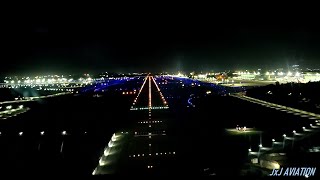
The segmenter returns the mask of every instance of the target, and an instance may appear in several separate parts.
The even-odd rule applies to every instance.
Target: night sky
[[[90,17],[86,11],[80,15],[55,15],[50,17],[37,14],[32,17],[20,17],[13,21],[9,20],[2,22],[1,37],[2,35],[1,75],[56,73],[90,73],[106,71],[111,72],[128,72],[143,71],[147,72],[162,71],[189,71],[193,70],[200,71],[212,70],[217,71],[231,69],[247,69],[266,68],[299,64],[312,67],[320,67],[320,39],[319,30],[312,21],[307,21],[303,18],[275,17],[252,18],[251,13],[241,17],[236,13],[229,15],[220,12],[216,13],[206,12],[199,15],[199,11],[195,12],[169,14],[165,11],[154,13],[150,12],[121,12],[103,13]]]

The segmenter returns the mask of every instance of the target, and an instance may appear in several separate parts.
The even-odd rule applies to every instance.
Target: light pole
[[[262,146],[262,144],[259,144],[259,149],[258,156],[258,160],[260,158],[260,154]]]
[[[297,131],[293,130],[293,136],[292,145],[292,149],[294,147],[294,143],[296,132]]]
[[[40,151],[41,141],[41,136],[40,138],[38,147],[38,151]],[[44,135],[44,131],[41,131],[40,134],[42,137]]]
[[[259,147],[262,143],[262,132],[260,132],[260,144]]]
[[[272,139],[272,149],[274,146],[275,139]]]
[[[63,151],[64,141],[64,136],[67,135],[66,131],[64,131],[61,133],[63,136],[63,138],[62,143],[60,149],[60,153],[64,152]]]
[[[283,150],[285,148],[285,144],[286,134],[283,134]]]

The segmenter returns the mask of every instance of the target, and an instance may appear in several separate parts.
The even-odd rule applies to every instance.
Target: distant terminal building
[[[320,73],[310,72],[306,72],[308,73],[303,74],[304,78],[304,80],[308,82],[311,81],[311,82],[320,81]]]
[[[229,78],[228,77],[225,73],[207,73],[205,74],[200,74],[194,75],[195,80],[196,79],[203,80],[209,80],[222,81]]]
[[[243,72],[240,71],[238,72],[233,73],[233,77],[234,79],[243,80],[256,80],[254,79],[258,80],[261,79],[261,73],[259,72],[251,72],[247,71]]]
[[[236,81],[251,81],[249,80],[256,81],[277,81],[280,83],[286,83],[290,82],[301,83],[313,82],[320,81],[320,71],[316,70],[300,71],[299,65],[293,65],[292,68],[288,68],[291,70],[284,71],[284,69],[283,68],[274,70],[262,71],[259,69],[256,71],[247,71],[249,70],[242,71],[238,71],[226,73],[222,72],[223,73],[201,73],[197,74],[193,73],[191,77],[198,80],[219,83],[223,83],[235,80]],[[293,69],[295,70],[297,71],[293,71]]]
[[[268,71],[264,73],[256,72],[243,71],[239,71],[232,74],[234,75],[233,79],[244,80],[257,80],[264,81],[262,80],[271,81],[278,81],[281,83],[291,82],[302,83],[313,82],[320,81],[320,72],[313,71],[311,72],[302,72],[298,71],[294,72],[289,71],[287,72],[286,72],[278,70],[274,71]]]

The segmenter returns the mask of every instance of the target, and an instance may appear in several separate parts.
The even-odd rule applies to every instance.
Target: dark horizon
[[[189,71],[212,71],[284,67],[295,64],[299,64],[307,67],[320,68],[320,36],[316,28],[308,25],[294,22],[290,24],[250,23],[243,23],[237,19],[218,21],[209,17],[205,19],[192,19],[188,16],[183,18],[159,17],[145,18],[129,17],[124,18],[116,16],[116,18],[102,20],[103,18],[95,19],[94,21],[68,18],[59,18],[52,20],[44,19],[33,22],[23,21],[3,23],[7,26],[1,30],[5,45],[1,58],[5,65],[0,66],[1,75],[56,73],[62,74],[73,73],[121,72],[125,73],[130,72]]]

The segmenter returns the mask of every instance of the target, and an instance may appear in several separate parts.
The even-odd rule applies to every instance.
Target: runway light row
[[[152,106],[152,102],[151,89],[151,77],[149,76],[148,80],[149,78],[149,87],[148,100],[148,107],[150,110]]]
[[[0,111],[0,114],[10,113],[23,109],[24,106],[23,105],[19,105],[18,108],[12,109],[12,108],[11,104],[10,106],[7,106],[5,111]],[[0,109],[2,109],[1,107]]]
[[[131,91],[127,92],[122,92],[123,95],[134,94],[136,94],[136,91]]]
[[[129,158],[137,158],[141,157],[154,156],[161,156],[170,155],[174,155],[177,153],[174,151],[172,152],[159,152],[155,153],[141,154],[137,154],[129,155]]]
[[[294,141],[295,136],[299,136],[298,135],[302,136],[303,134],[300,133],[300,134],[296,132],[298,131],[294,130],[291,132],[293,133],[293,137],[287,137],[287,135],[285,134],[282,135],[283,139],[283,143],[282,144],[284,145],[282,145],[284,149],[285,144],[285,140],[289,139],[290,140]],[[276,140],[274,139],[270,140],[272,141],[272,147],[268,148],[265,149],[271,150],[275,147],[273,146],[276,142]],[[306,129],[306,127],[302,127],[302,130],[305,131],[313,131],[309,129]],[[317,128],[318,126],[316,127],[312,124],[310,124],[310,128]],[[248,151],[251,155],[252,150],[250,147],[248,150]],[[262,144],[259,144],[259,149],[264,147],[263,146]],[[315,120],[315,122],[318,122],[318,120]],[[259,153],[260,155],[260,152]]]
[[[160,90],[160,89],[154,79],[153,76],[146,76],[142,85],[139,91],[137,96],[134,100],[130,110],[136,110],[153,109],[167,109],[169,108],[167,104],[167,102],[164,97]],[[144,87],[147,80],[148,79],[149,81],[149,89],[148,108],[134,108],[134,107],[136,104],[141,92]],[[157,108],[152,107],[151,92],[151,78],[152,80],[155,84],[158,91],[159,92],[164,105],[166,106],[162,107],[155,107]]]
[[[130,110],[143,110],[154,109],[152,110],[157,109],[169,109],[169,107],[167,106],[162,106],[164,107],[160,106],[161,107],[152,106],[151,108],[147,107],[133,108],[132,106]]]
[[[151,132],[147,131],[149,132],[134,132],[135,135],[150,135],[148,136],[153,135],[159,135],[167,132],[165,131],[157,131]]]
[[[151,139],[152,136],[157,136],[161,135],[165,136],[167,134],[165,133],[161,133],[155,134],[157,133],[153,133],[150,135],[146,134],[142,134],[138,133],[140,134],[135,134],[135,137],[147,137],[147,136]]]
[[[115,151],[112,151],[112,148],[118,145],[115,142],[119,140],[120,139],[122,135],[116,135],[116,133],[114,133],[111,138],[109,142],[108,141],[108,145],[105,149],[103,153],[103,154],[99,160],[99,166],[103,166],[107,165],[107,164],[112,161],[106,160],[110,155],[115,153]],[[96,169],[93,173],[93,176],[96,172]],[[123,132],[120,133],[123,134]]]
[[[62,131],[61,134],[62,135],[69,135],[66,131]],[[20,136],[21,136],[25,133],[22,131],[17,134]],[[45,131],[41,131],[40,134],[41,136],[45,135]],[[87,132],[84,132],[84,134],[87,134]],[[0,134],[1,136],[1,131]]]
[[[145,77],[144,81],[137,95],[137,96],[134,100],[133,104],[134,106],[137,101],[139,97],[144,86],[146,82],[148,77]]]
[[[141,124],[154,123],[162,123],[162,121],[140,121],[142,122],[137,122]]]
[[[20,105],[18,108],[14,109],[12,109],[12,106],[7,107],[5,111],[0,111],[0,119],[5,119],[10,118],[14,116],[16,116],[23,113],[27,112],[27,111],[31,109],[29,108],[24,108],[23,105]]]
[[[153,77],[152,78],[153,82],[154,82],[159,93],[164,104],[164,106],[165,104],[167,108],[168,107],[167,102],[164,97],[159,87],[158,86],[158,85]]]

